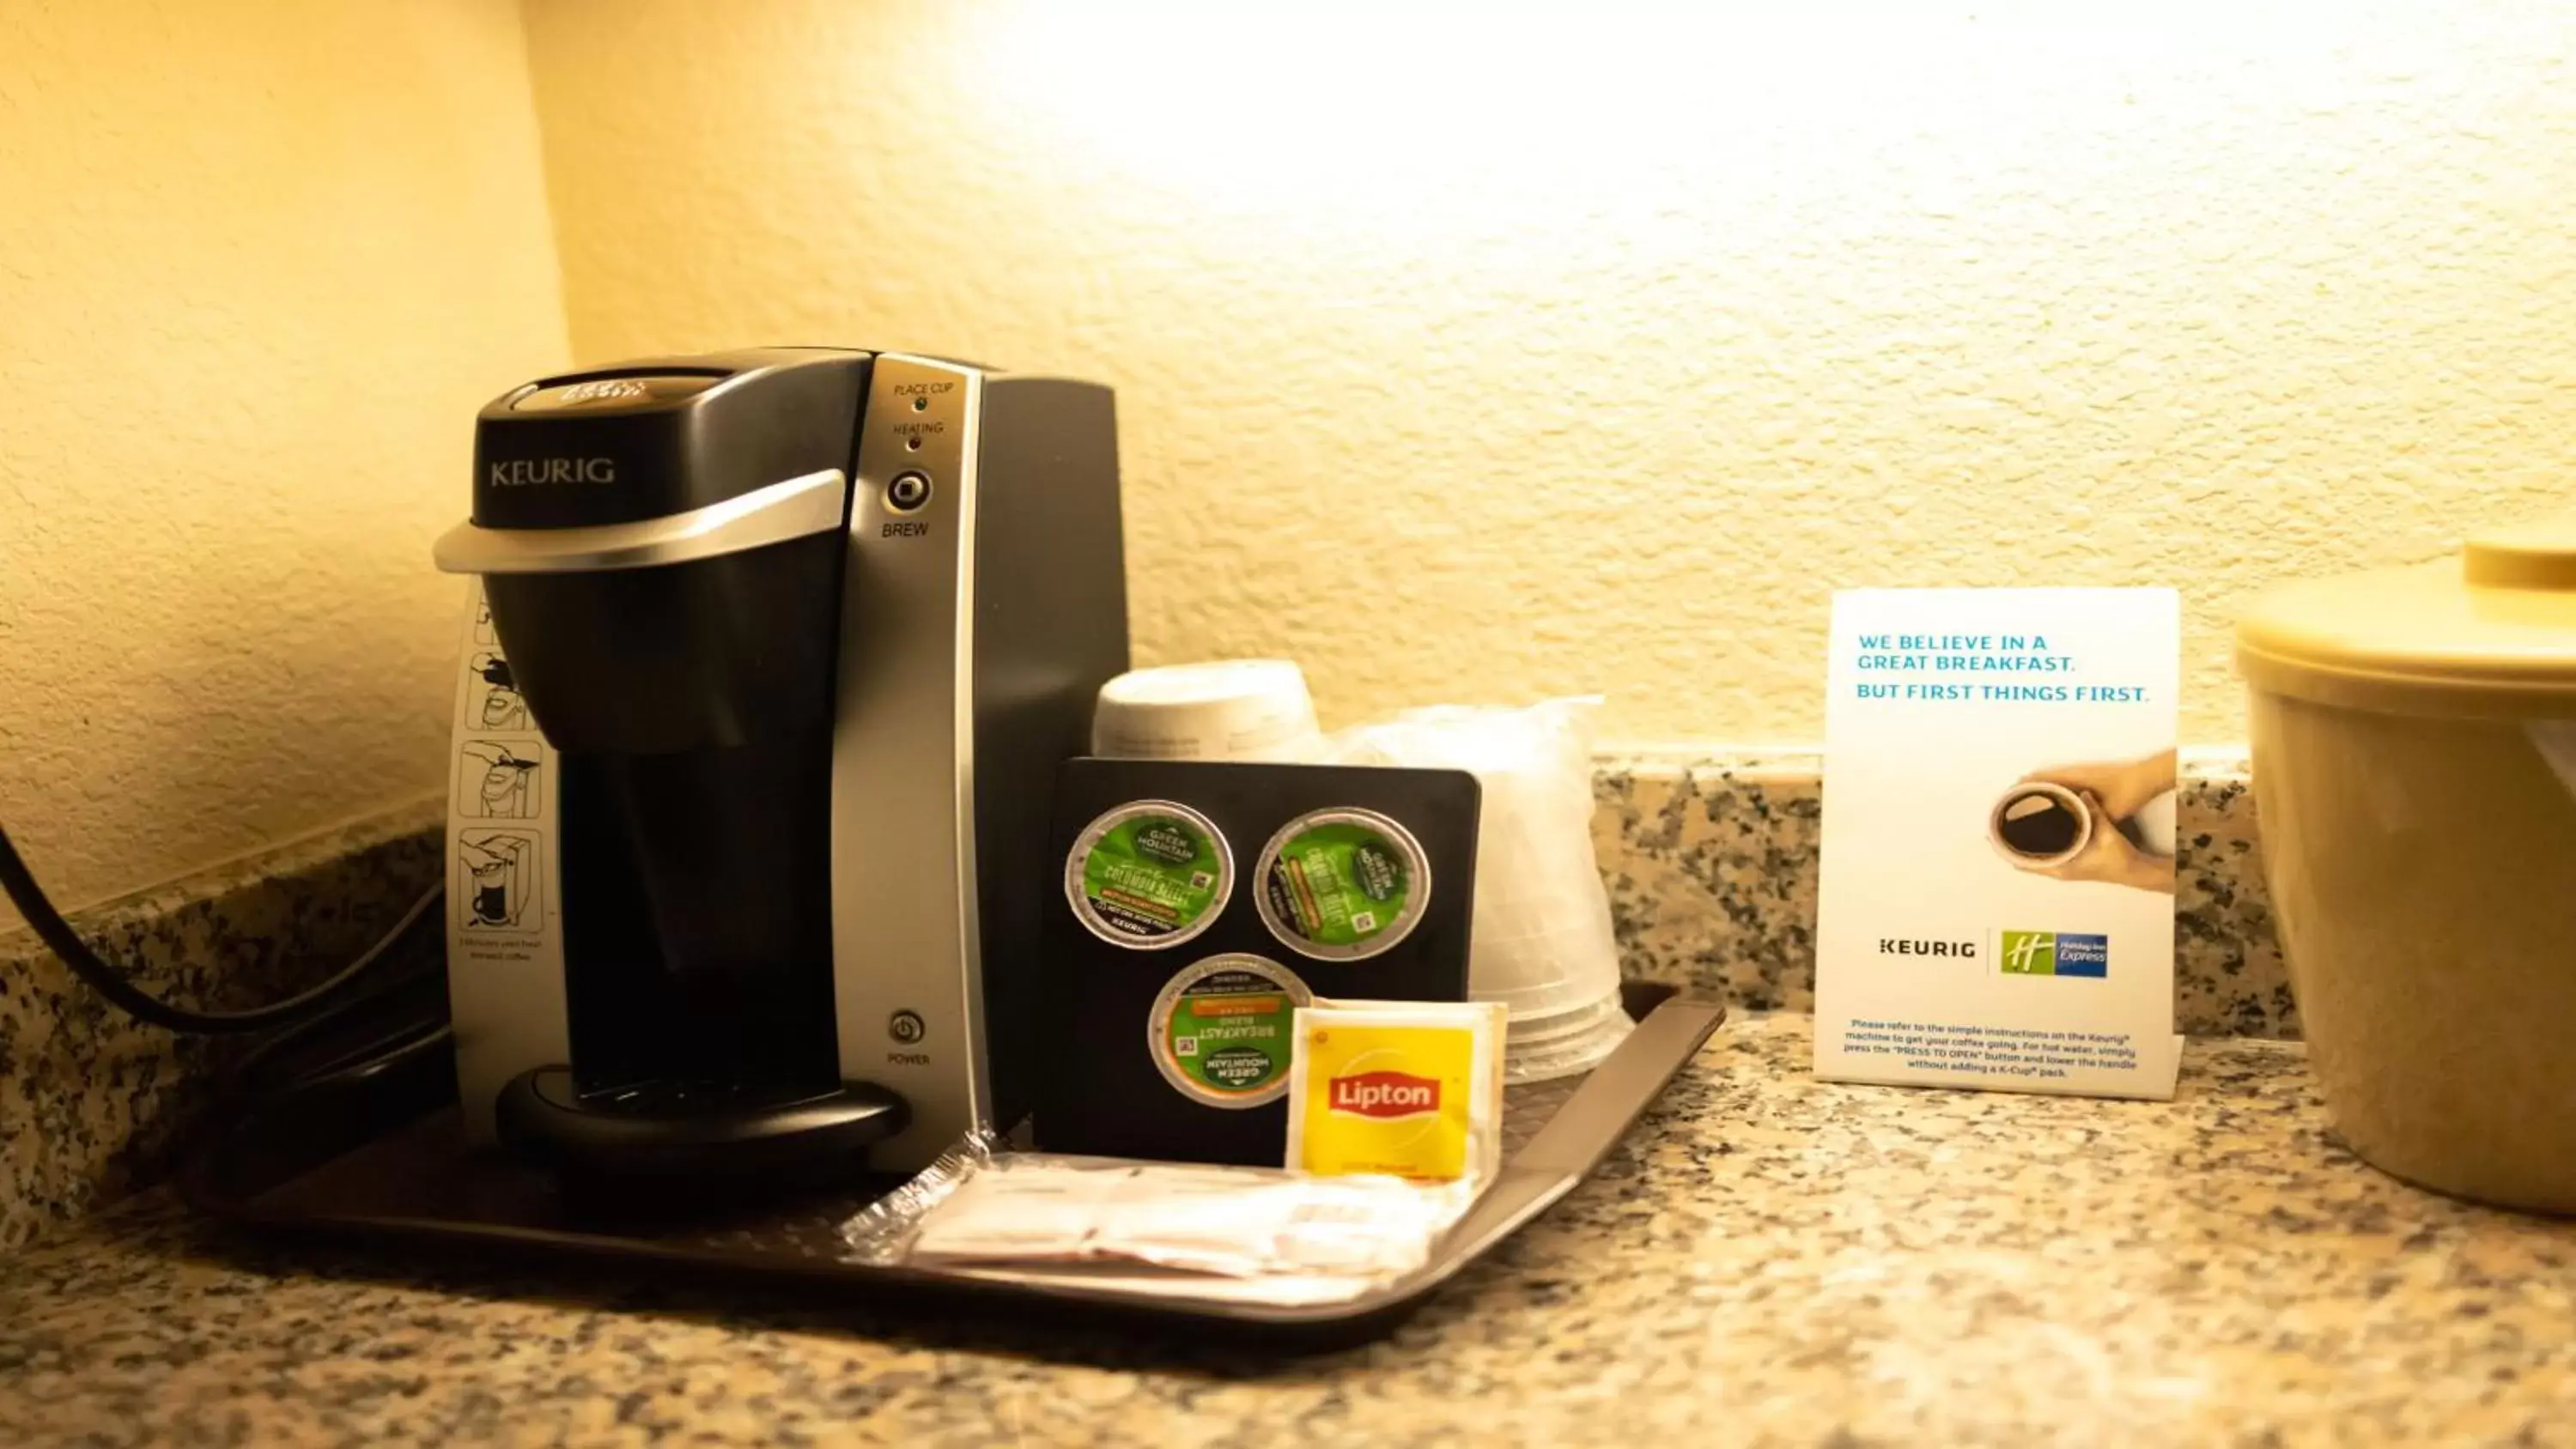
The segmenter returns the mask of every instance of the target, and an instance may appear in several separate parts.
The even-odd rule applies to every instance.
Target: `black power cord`
[[[207,1012],[173,1006],[140,990],[122,973],[91,952],[45,894],[4,830],[0,827],[0,887],[45,943],[80,979],[138,1020],[178,1032],[200,1034],[243,1034],[304,1021],[331,1009],[436,909],[444,894],[443,886],[433,886],[414,902],[390,931],[334,976],[309,990],[269,1005],[237,1011]]]

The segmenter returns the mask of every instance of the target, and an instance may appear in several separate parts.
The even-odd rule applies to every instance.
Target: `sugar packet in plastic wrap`
[[[1311,1301],[1395,1279],[1427,1262],[1433,1244],[1473,1199],[1473,1185],[1422,1186],[1393,1177],[1314,1178],[1275,1169],[1152,1162],[1006,1151],[992,1135],[975,1133],[913,1179],[844,1223],[841,1234],[854,1262],[970,1270],[1012,1268],[1013,1276],[1032,1277],[1079,1265],[1128,1264],[1213,1279],[1277,1281],[1283,1300]],[[1164,1282],[1157,1292],[1192,1292],[1185,1283]]]

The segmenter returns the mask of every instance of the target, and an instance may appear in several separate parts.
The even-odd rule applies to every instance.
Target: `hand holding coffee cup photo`
[[[1988,836],[1996,851],[2017,868],[2059,880],[2106,883],[2171,894],[2174,889],[2174,859],[2144,847],[2133,821],[2139,811],[2177,788],[2176,755],[2169,750],[2133,760],[2073,764],[2035,770],[2001,794],[1989,813]]]
[[[2047,766],[2027,773],[2021,782],[2052,784],[2094,799],[2102,819],[2115,824],[2132,820],[2159,798],[2173,794],[2178,784],[2177,754],[2171,748],[2134,759],[2095,761]]]
[[[2083,851],[2098,826],[2095,806],[2089,797],[2056,783],[2026,780],[2017,783],[1997,800],[1990,812],[1988,832],[1992,846],[2019,869],[2045,870],[2073,859]]]

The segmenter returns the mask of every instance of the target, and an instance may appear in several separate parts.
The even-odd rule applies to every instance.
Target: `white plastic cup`
[[[1609,996],[1569,1011],[1560,1011],[1544,1015],[1514,1016],[1509,1021],[1507,1047],[1514,1051],[1521,1051],[1582,1035],[1617,1017],[1625,1016],[1621,996],[1615,989]]]
[[[1613,1011],[1574,1033],[1548,1040],[1514,1044],[1512,1034],[1507,1030],[1504,1075],[1508,1085],[1552,1080],[1586,1073],[1609,1057],[1636,1025],[1623,1012]]]
[[[1591,947],[1595,933],[1588,924],[1569,924],[1550,931],[1514,935],[1498,930],[1490,940],[1480,933],[1474,938],[1476,971],[1472,973],[1470,996],[1474,1000],[1502,1002],[1510,1009],[1514,1024],[1590,1009],[1607,996],[1615,996],[1619,985],[1614,956],[1610,969],[1603,971]],[[1486,914],[1480,897],[1478,915],[1480,925]]]
[[[1150,668],[1119,675],[1102,686],[1096,703],[1092,734],[1092,754],[1110,758],[1301,762],[1317,758],[1322,742],[1313,703],[1301,668],[1289,660],[1231,660]]]
[[[1620,973],[1610,908],[1594,853],[1589,721],[1597,700],[1572,698],[1525,709],[1438,708],[1418,710],[1334,738],[1351,762],[1465,769],[1475,774],[1482,788],[1469,997],[1507,1005],[1515,1031],[1525,1023],[1593,1007],[1619,991]]]

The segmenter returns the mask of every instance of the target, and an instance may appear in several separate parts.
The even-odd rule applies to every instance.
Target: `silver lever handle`
[[[489,528],[467,521],[438,538],[432,554],[438,568],[450,573],[501,574],[602,571],[662,566],[712,558],[828,531],[842,526],[847,504],[846,476],[840,469],[828,469],[782,481],[688,512],[629,522],[557,528]]]

